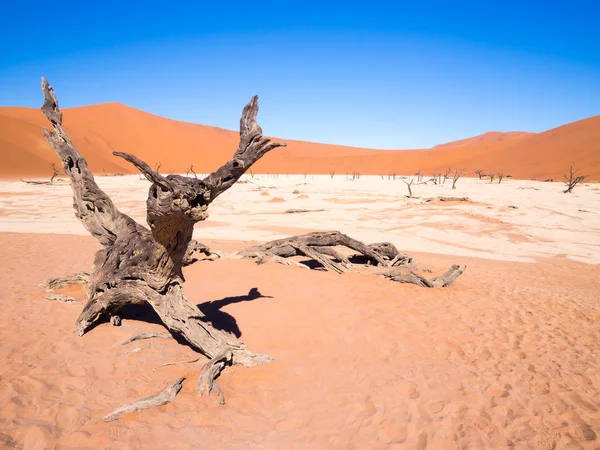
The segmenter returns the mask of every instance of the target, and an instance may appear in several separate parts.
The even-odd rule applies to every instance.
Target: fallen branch
[[[50,294],[45,297],[45,298],[49,300],[62,302],[65,303],[77,303],[75,299],[72,297],[65,295],[58,295]]]
[[[396,282],[414,284],[422,287],[431,288],[447,287],[451,286],[458,277],[466,270],[466,266],[452,265],[444,274],[439,277],[428,279],[414,272],[407,268],[397,268],[386,272],[380,273],[378,275]]]
[[[174,337],[171,334],[167,333],[142,333],[131,337],[119,344],[123,346],[135,341],[140,340],[155,338],[170,339]]]
[[[54,278],[47,280],[43,283],[39,286],[44,288],[48,291],[59,289],[73,285],[85,284],[89,281],[90,275],[90,271],[82,271],[77,273],[68,275],[64,277]]]
[[[158,394],[140,399],[136,401],[118,408],[109,414],[103,420],[107,422],[118,420],[122,415],[147,409],[154,407],[166,405],[174,400],[181,389],[183,381],[187,378],[181,377],[173,383],[169,385],[166,389]]]
[[[311,233],[273,241],[246,249],[229,256],[233,258],[251,258],[256,260],[258,264],[270,261],[288,265],[294,264],[308,269],[310,266],[289,258],[299,256],[307,257],[321,265],[317,269],[333,271],[342,274],[353,270],[356,264],[364,263],[394,268],[387,272],[377,274],[397,282],[411,283],[424,287],[448,287],[464,272],[466,266],[453,265],[446,273],[439,277],[427,279],[412,270],[432,271],[425,269],[419,269],[410,256],[399,252],[393,244],[385,242],[367,245],[337,231]],[[339,246],[354,250],[360,253],[346,257],[334,248]]]

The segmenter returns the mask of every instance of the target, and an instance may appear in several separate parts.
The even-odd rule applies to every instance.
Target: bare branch
[[[456,183],[460,177],[464,174],[465,170],[466,169],[456,169],[454,173],[452,187],[452,189],[456,189]]]
[[[274,148],[287,146],[286,144],[277,142],[271,142],[271,139],[263,137],[261,128],[256,121],[258,110],[258,97],[254,96],[248,104],[244,107],[240,121],[240,142],[237,150],[232,159],[216,171],[206,177],[203,181],[210,189],[210,198],[208,203],[212,202],[215,198],[230,187],[257,161]]]
[[[567,193],[572,193],[573,188],[577,185],[581,183],[585,180],[586,176],[578,175],[580,169],[573,170],[574,163],[572,163],[570,167],[569,174],[564,174],[566,189],[562,192]]]

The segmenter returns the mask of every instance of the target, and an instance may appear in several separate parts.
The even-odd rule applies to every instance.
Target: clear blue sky
[[[421,148],[490,131],[542,131],[600,113],[600,1],[474,1],[348,2],[282,1],[274,2],[200,1],[193,2],[81,1],[28,1],[3,3],[0,31],[0,105],[41,106],[40,76],[45,75],[55,88],[62,107],[117,101],[168,118],[237,129],[242,107],[254,93],[260,96],[260,123],[268,136],[377,148]]]

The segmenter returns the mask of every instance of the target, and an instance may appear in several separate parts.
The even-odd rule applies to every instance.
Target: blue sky
[[[259,94],[261,109],[259,120],[266,134],[286,138],[383,149],[423,148],[489,131],[542,131],[600,113],[600,2],[504,1],[468,1],[372,2],[365,3],[300,1],[296,2],[117,2],[111,1],[14,2],[4,5],[0,26],[0,106],[41,106],[40,76],[45,75],[56,90],[62,107],[117,101],[165,117],[233,129],[238,127],[241,109],[253,94]]]

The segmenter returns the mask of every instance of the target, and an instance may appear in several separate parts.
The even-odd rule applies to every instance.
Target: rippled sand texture
[[[39,234],[0,233],[2,279],[0,329],[0,447],[35,449],[109,448],[114,449],[149,448],[174,449],[191,448],[388,448],[453,449],[460,448],[567,449],[596,449],[600,444],[600,283],[595,266],[557,257],[528,263],[415,253],[421,265],[440,271],[452,262],[468,263],[469,268],[452,288],[429,290],[359,274],[340,275],[269,264],[257,266],[251,261],[226,260],[196,263],[185,270],[187,295],[215,318],[216,324],[239,334],[251,350],[272,354],[276,361],[258,368],[231,368],[219,379],[228,403],[218,408],[215,398],[197,397],[194,381],[201,363],[160,367],[161,363],[193,359],[195,351],[173,340],[155,339],[119,346],[120,341],[140,332],[163,330],[150,310],[143,308],[129,310],[120,328],[103,323],[79,339],[71,331],[82,304],[64,304],[46,300],[38,283],[46,278],[88,268],[98,246],[91,237]],[[114,423],[103,423],[102,418],[117,406],[156,392],[182,375],[189,376],[174,403],[127,416]],[[230,251],[240,243],[206,241],[213,247]],[[83,301],[83,289],[71,289],[70,294]],[[252,299],[247,294],[255,287],[263,297]],[[124,357],[125,350],[141,349]]]

